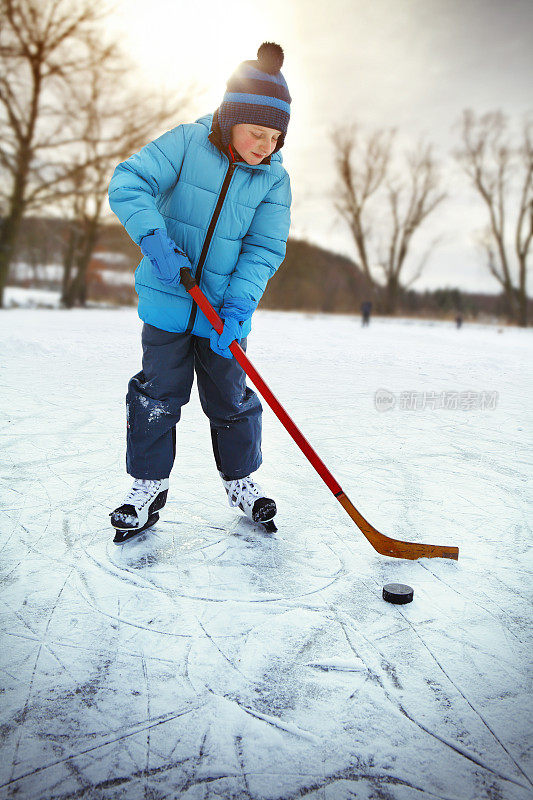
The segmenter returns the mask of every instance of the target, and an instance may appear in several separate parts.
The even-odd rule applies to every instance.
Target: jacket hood
[[[208,131],[208,138],[219,150],[229,157],[229,154],[223,145],[220,128],[218,122],[217,110],[213,113],[204,115],[196,120],[196,123],[204,125]],[[264,159],[259,166],[264,165],[268,165],[273,161],[283,163],[283,159],[280,152],[273,152],[268,158]],[[242,162],[247,166],[253,166],[248,164],[243,159]]]

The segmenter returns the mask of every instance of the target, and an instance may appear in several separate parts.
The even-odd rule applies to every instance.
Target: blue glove
[[[191,268],[191,263],[185,252],[178,247],[175,243],[167,234],[166,230],[158,229],[152,233],[143,237],[140,243],[141,252],[148,257],[152,264],[157,278],[164,283],[177,286],[180,282],[180,269],[183,267]]]
[[[235,340],[240,341],[242,334],[243,323],[247,321],[251,316],[257,305],[256,303],[250,300],[242,298],[230,298],[225,299],[222,309],[219,314],[224,321],[224,328],[220,335],[213,329],[210,334],[210,344],[213,351],[219,355],[231,359],[233,356],[228,346]]]

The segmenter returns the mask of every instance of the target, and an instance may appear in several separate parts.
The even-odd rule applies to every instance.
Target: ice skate
[[[158,521],[159,517],[158,511],[166,504],[169,482],[168,478],[159,480],[141,479],[135,479],[132,487],[124,499],[122,504],[110,513],[111,524],[117,530],[113,542],[120,544],[152,526]]]
[[[272,498],[265,497],[263,491],[259,485],[249,476],[240,479],[228,480],[221,474],[222,481],[227,493],[229,505],[232,507],[239,507],[252,522],[262,524],[270,532],[274,532],[278,529],[272,521],[277,511],[275,502]]]

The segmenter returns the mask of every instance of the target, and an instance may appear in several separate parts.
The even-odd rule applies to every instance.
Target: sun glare
[[[194,82],[203,91],[202,106],[209,110],[220,102],[229,75],[242,60],[255,58],[257,48],[262,41],[284,37],[275,22],[277,16],[269,13],[265,19],[264,4],[246,0],[230,0],[221,3],[217,0],[204,0],[194,3],[177,0],[124,0],[117,10],[123,22],[122,31],[123,43],[138,63],[147,80],[155,86],[162,85],[170,89]]]

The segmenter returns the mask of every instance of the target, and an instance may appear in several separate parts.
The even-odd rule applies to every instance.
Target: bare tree
[[[420,261],[412,277],[407,282],[402,278],[413,236],[428,216],[446,196],[439,191],[437,167],[430,145],[422,143],[406,159],[407,169],[401,177],[393,170],[392,161],[395,132],[379,130],[364,138],[356,126],[335,130],[332,136],[335,151],[335,160],[339,182],[335,192],[335,208],[348,225],[354,240],[361,267],[370,284],[383,295],[385,311],[394,314],[402,291],[410,286],[420,276],[434,244],[428,250]],[[385,204],[388,214],[382,213]],[[379,282],[378,275],[382,278],[383,284]]]
[[[500,111],[488,113],[477,118],[472,110],[465,110],[462,119],[462,146],[455,151],[455,155],[487,208],[489,221],[480,241],[485,252],[489,271],[501,285],[506,301],[509,318],[526,327],[528,320],[527,278],[529,257],[533,233],[533,143],[531,122],[524,122],[522,145],[518,146],[512,145],[506,117]],[[509,212],[509,207],[516,197],[514,212]]]
[[[77,143],[63,158],[69,167],[66,171],[67,177],[55,186],[55,200],[59,196],[65,198],[61,204],[65,216],[69,221],[69,232],[64,254],[64,270],[61,302],[68,307],[78,304],[85,305],[87,297],[87,278],[90,261],[97,241],[106,200],[109,181],[116,164],[154,137],[155,133],[176,123],[176,119],[183,114],[194,91],[194,87],[183,87],[183,91],[171,100],[163,93],[149,95],[137,86],[131,88],[126,77],[133,69],[119,50],[112,46],[102,48],[94,41],[89,49],[99,53],[79,79],[72,84],[69,103],[72,137]]]
[[[0,167],[2,180],[1,207],[0,236],[0,308],[3,303],[3,292],[23,216],[31,207],[28,188],[53,182],[58,166],[51,155],[56,148],[65,144],[64,128],[65,116],[61,101],[63,90],[72,77],[84,69],[92,54],[80,47],[80,37],[94,28],[99,16],[99,0],[0,0]]]

